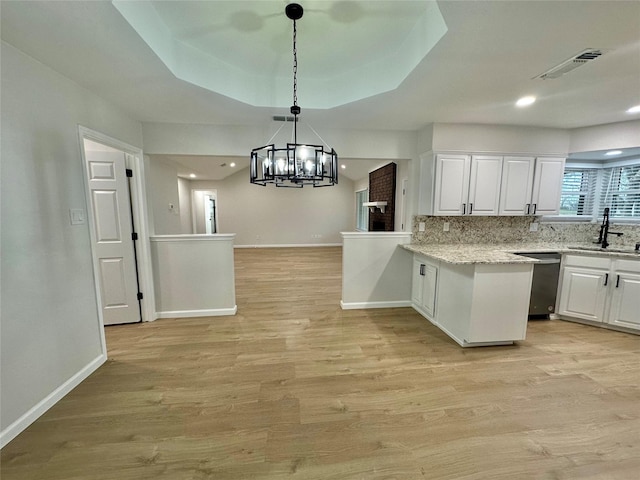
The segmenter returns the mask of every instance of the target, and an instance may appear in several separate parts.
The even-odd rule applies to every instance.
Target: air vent
[[[595,59],[607,52],[602,49],[595,49],[591,48],[583,51],[543,73],[532,78],[547,79],[552,79],[557,78],[576,68],[580,67],[586,63]]]
[[[294,120],[294,116],[273,116],[273,121],[286,122],[293,122]]]

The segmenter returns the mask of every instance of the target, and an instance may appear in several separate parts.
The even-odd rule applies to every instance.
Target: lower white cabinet
[[[473,346],[510,344],[525,338],[527,324],[533,265],[528,263],[508,264],[454,264],[432,260],[416,253],[413,260],[412,307],[437,326],[459,344],[464,347]]]
[[[640,261],[605,257],[564,255],[558,314],[562,317],[584,320],[600,324],[640,330]]]
[[[438,268],[437,263],[432,262],[423,257],[415,256],[413,262],[412,302],[415,308],[426,317],[433,321],[435,316],[437,288]]]

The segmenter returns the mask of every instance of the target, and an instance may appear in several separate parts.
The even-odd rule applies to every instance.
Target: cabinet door
[[[502,180],[501,189],[499,214],[517,216],[530,214],[532,210],[531,199],[533,185],[535,157],[514,157],[506,156],[503,160]]]
[[[629,328],[640,329],[640,274],[623,272],[615,272],[612,278],[612,300],[608,323],[611,324]]]
[[[470,177],[469,196],[466,213],[472,215],[498,215],[502,173],[502,166],[503,158],[500,156],[472,156]]]
[[[563,273],[561,293],[559,305],[559,314],[603,323],[606,296],[608,284],[611,279],[608,271],[604,270],[579,267],[566,266]]]
[[[536,159],[532,199],[532,214],[543,215],[553,215],[559,213],[559,209],[565,162],[565,158],[543,157],[539,157]]]
[[[438,270],[436,266],[426,263],[423,268],[422,301],[422,307],[427,316],[432,320],[435,321],[437,286],[437,276]]]
[[[435,204],[434,209],[434,215],[462,215],[466,213],[466,206],[468,198],[468,194],[470,171],[470,157],[467,155],[438,155],[436,159],[435,190],[434,200]]]
[[[422,262],[418,259],[414,258],[413,262],[412,285],[412,303],[418,306],[422,305],[423,295],[423,282],[424,277],[422,274],[424,262]]]

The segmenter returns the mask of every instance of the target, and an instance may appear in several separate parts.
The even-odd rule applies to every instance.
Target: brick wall
[[[377,207],[373,212],[369,212],[369,231],[394,231],[396,179],[396,171],[397,167],[395,163],[390,163],[369,174],[369,202],[386,201],[387,204],[384,215]]]

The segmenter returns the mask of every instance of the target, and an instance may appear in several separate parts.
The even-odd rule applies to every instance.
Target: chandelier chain
[[[297,21],[293,20],[293,104],[297,107],[297,70],[298,66],[297,61],[297,33],[296,22]]]

